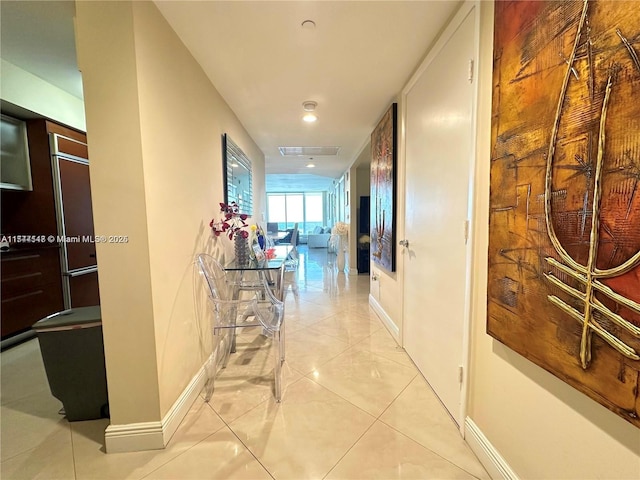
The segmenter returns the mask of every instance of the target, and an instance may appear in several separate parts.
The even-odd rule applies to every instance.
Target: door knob
[[[407,247],[409,246],[409,241],[407,240],[400,240],[399,243],[400,246]]]

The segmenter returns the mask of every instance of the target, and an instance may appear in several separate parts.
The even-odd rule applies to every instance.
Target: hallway
[[[218,378],[210,405],[198,398],[165,450],[112,454],[104,454],[104,432],[108,419],[70,423],[57,413],[62,405],[50,394],[36,339],[2,352],[1,431],[2,451],[0,477],[4,479],[278,479],[465,479],[490,478],[459,434],[457,428],[404,351],[398,346],[368,305],[369,276],[339,274],[327,260],[326,249],[310,249],[300,246],[299,300],[289,291],[286,307],[286,352],[283,403],[275,404],[272,393],[272,358],[268,348],[259,348],[265,340],[257,328],[238,335],[238,349]]]

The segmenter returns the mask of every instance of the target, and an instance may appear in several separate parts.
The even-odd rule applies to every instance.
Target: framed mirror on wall
[[[240,212],[251,216],[253,211],[252,164],[250,160],[235,142],[232,141],[228,134],[224,134],[222,143],[223,151],[223,167],[225,190],[225,202],[228,204],[235,202],[238,204]]]

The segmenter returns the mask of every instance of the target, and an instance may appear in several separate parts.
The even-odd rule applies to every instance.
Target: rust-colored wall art
[[[391,272],[395,271],[395,218],[396,160],[397,104],[393,103],[384,115],[372,133],[371,138],[371,151],[372,155],[371,166],[371,219],[370,223],[371,237],[371,260]]]
[[[498,2],[495,11],[488,300],[488,333],[506,345],[640,428],[640,103],[640,9],[637,1]]]

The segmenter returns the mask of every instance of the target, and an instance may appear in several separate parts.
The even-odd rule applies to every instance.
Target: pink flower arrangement
[[[218,221],[212,219],[209,225],[212,229],[215,236],[219,236],[223,234],[227,235],[230,240],[239,235],[244,238],[248,238],[249,234],[244,228],[249,225],[245,222],[249,215],[240,213],[238,204],[235,202],[229,203],[231,204],[220,203],[220,212],[223,213],[223,218]]]

